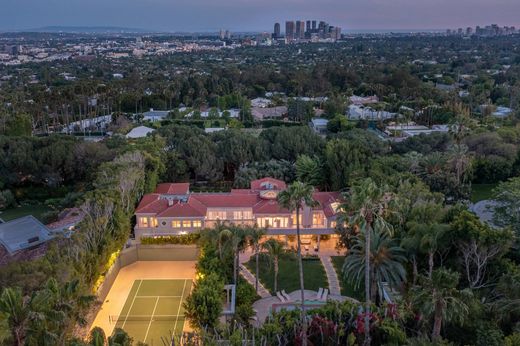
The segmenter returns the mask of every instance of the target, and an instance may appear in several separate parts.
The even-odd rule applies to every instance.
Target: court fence
[[[175,244],[155,245],[134,244],[122,250],[114,263],[107,272],[103,282],[99,287],[96,293],[97,296],[100,301],[104,301],[107,296],[121,269],[138,261],[195,261],[198,259],[199,249],[196,245],[179,245]]]

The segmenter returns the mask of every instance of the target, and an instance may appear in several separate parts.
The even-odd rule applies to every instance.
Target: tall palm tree
[[[341,223],[347,222],[359,228],[364,233],[365,245],[365,273],[364,277],[365,281],[365,337],[364,344],[369,346],[371,342],[369,325],[370,321],[371,298],[370,277],[371,235],[375,227],[382,232],[392,232],[392,227],[385,219],[390,211],[389,206],[393,199],[393,195],[387,192],[386,188],[378,186],[371,178],[367,179],[352,187],[351,191],[345,195],[346,203],[341,206],[338,221]]]
[[[249,233],[249,242],[254,251],[256,264],[255,287],[256,292],[258,293],[259,268],[259,255],[261,248],[261,244],[260,242],[262,238],[265,233],[265,229],[256,227],[252,227]]]
[[[471,158],[469,154],[469,150],[467,146],[463,144],[453,144],[449,149],[450,158],[450,162],[455,170],[457,179],[457,185],[459,186],[465,183],[468,175],[468,172],[471,168]]]
[[[402,263],[406,261],[404,254],[404,250],[397,245],[387,234],[380,231],[374,228],[371,244],[370,253],[370,262],[369,266],[371,275],[370,280],[371,295],[371,300],[375,301],[378,297],[383,298],[383,283],[386,282],[393,286],[398,285],[404,281],[406,276],[406,271]],[[365,248],[366,244],[363,232],[355,240],[352,248],[350,249],[343,266],[343,275],[353,278],[357,287],[360,287],[365,275]]]
[[[280,256],[285,252],[284,244],[279,241],[275,239],[268,239],[262,246],[263,249],[266,250],[269,256],[268,258],[272,263],[274,267],[274,292],[277,292],[278,288],[278,282],[279,260]]]
[[[434,257],[442,243],[443,239],[450,227],[449,225],[441,223],[446,212],[442,205],[432,202],[427,203],[423,203],[414,207],[412,213],[412,220],[406,224],[409,231],[402,239],[402,246],[408,249],[413,249],[426,254],[428,257],[428,277],[431,278],[434,266]],[[416,271],[414,267],[414,272]]]
[[[14,344],[19,346],[24,345],[26,328],[29,321],[30,309],[28,302],[24,298],[20,289],[5,288],[0,296],[0,311],[6,316],[13,340]]]
[[[237,284],[238,280],[239,256],[241,251],[245,249],[247,245],[247,241],[249,234],[249,228],[241,227],[232,225],[221,231],[218,236],[218,242],[219,250],[222,257],[225,253],[225,251],[231,251],[233,254],[233,276],[234,284]]]
[[[301,293],[301,307],[302,339],[303,346],[307,346],[307,326],[305,309],[304,288],[304,281],[303,266],[301,250],[300,223],[300,212],[304,206],[312,207],[315,203],[312,197],[314,189],[312,186],[299,181],[296,181],[288,186],[287,189],[279,193],[278,198],[278,203],[283,207],[288,209],[292,212],[296,212],[296,223],[297,245],[297,250],[299,266],[300,287]]]
[[[472,295],[471,291],[467,289],[458,291],[457,287],[459,280],[459,274],[448,270],[444,268],[438,268],[432,274],[431,279],[425,278],[420,286],[414,287],[411,291],[411,298],[413,306],[417,307],[420,312],[430,319],[433,318],[433,327],[431,337],[435,340],[440,338],[440,334],[443,323],[453,321],[462,321],[468,313],[469,308],[466,302]]]

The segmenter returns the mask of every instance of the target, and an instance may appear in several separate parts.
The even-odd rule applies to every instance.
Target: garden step
[[[240,273],[244,279],[254,287],[255,287],[255,282],[256,280],[254,275],[242,264],[240,264]],[[271,297],[271,295],[268,290],[264,287],[260,281],[258,283],[258,293],[261,297],[262,298]]]
[[[326,273],[329,286],[329,288],[330,294],[335,295],[341,295],[341,290],[339,282],[339,279],[332,263],[331,256],[321,255],[320,258]]]

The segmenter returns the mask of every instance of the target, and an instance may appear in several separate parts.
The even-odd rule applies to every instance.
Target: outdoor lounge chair
[[[321,297],[323,293],[323,288],[320,287],[316,295],[316,300],[321,300]]]
[[[282,295],[286,300],[288,302],[292,301],[292,298],[284,291],[286,290],[282,290],[281,293]]]
[[[286,302],[286,298],[282,295],[280,291],[278,291],[277,293],[276,291],[276,295],[281,302],[284,303]]]
[[[324,289],[323,293],[320,300],[322,301],[326,301],[328,297],[329,290],[328,289]]]

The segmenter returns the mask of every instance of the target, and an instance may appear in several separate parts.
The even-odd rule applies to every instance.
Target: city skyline
[[[272,31],[272,23],[315,17],[322,18],[343,28],[344,32],[355,31],[377,31],[394,30],[398,31],[439,30],[496,23],[501,26],[520,26],[516,14],[520,12],[520,2],[511,0],[485,1],[458,0],[454,1],[440,0],[433,3],[424,1],[398,0],[390,2],[378,0],[361,1],[357,0],[346,3],[336,0],[313,1],[303,0],[298,1],[292,0],[281,4],[272,0],[251,3],[238,0],[227,0],[216,3],[205,0],[197,0],[186,3],[173,3],[166,0],[132,0],[131,2],[120,0],[107,1],[95,0],[88,2],[76,0],[53,0],[45,3],[33,0],[7,0],[0,14],[0,31],[18,31],[50,26],[74,26],[93,27],[102,26],[136,28],[152,31],[177,32],[214,32],[224,27],[233,31]]]

